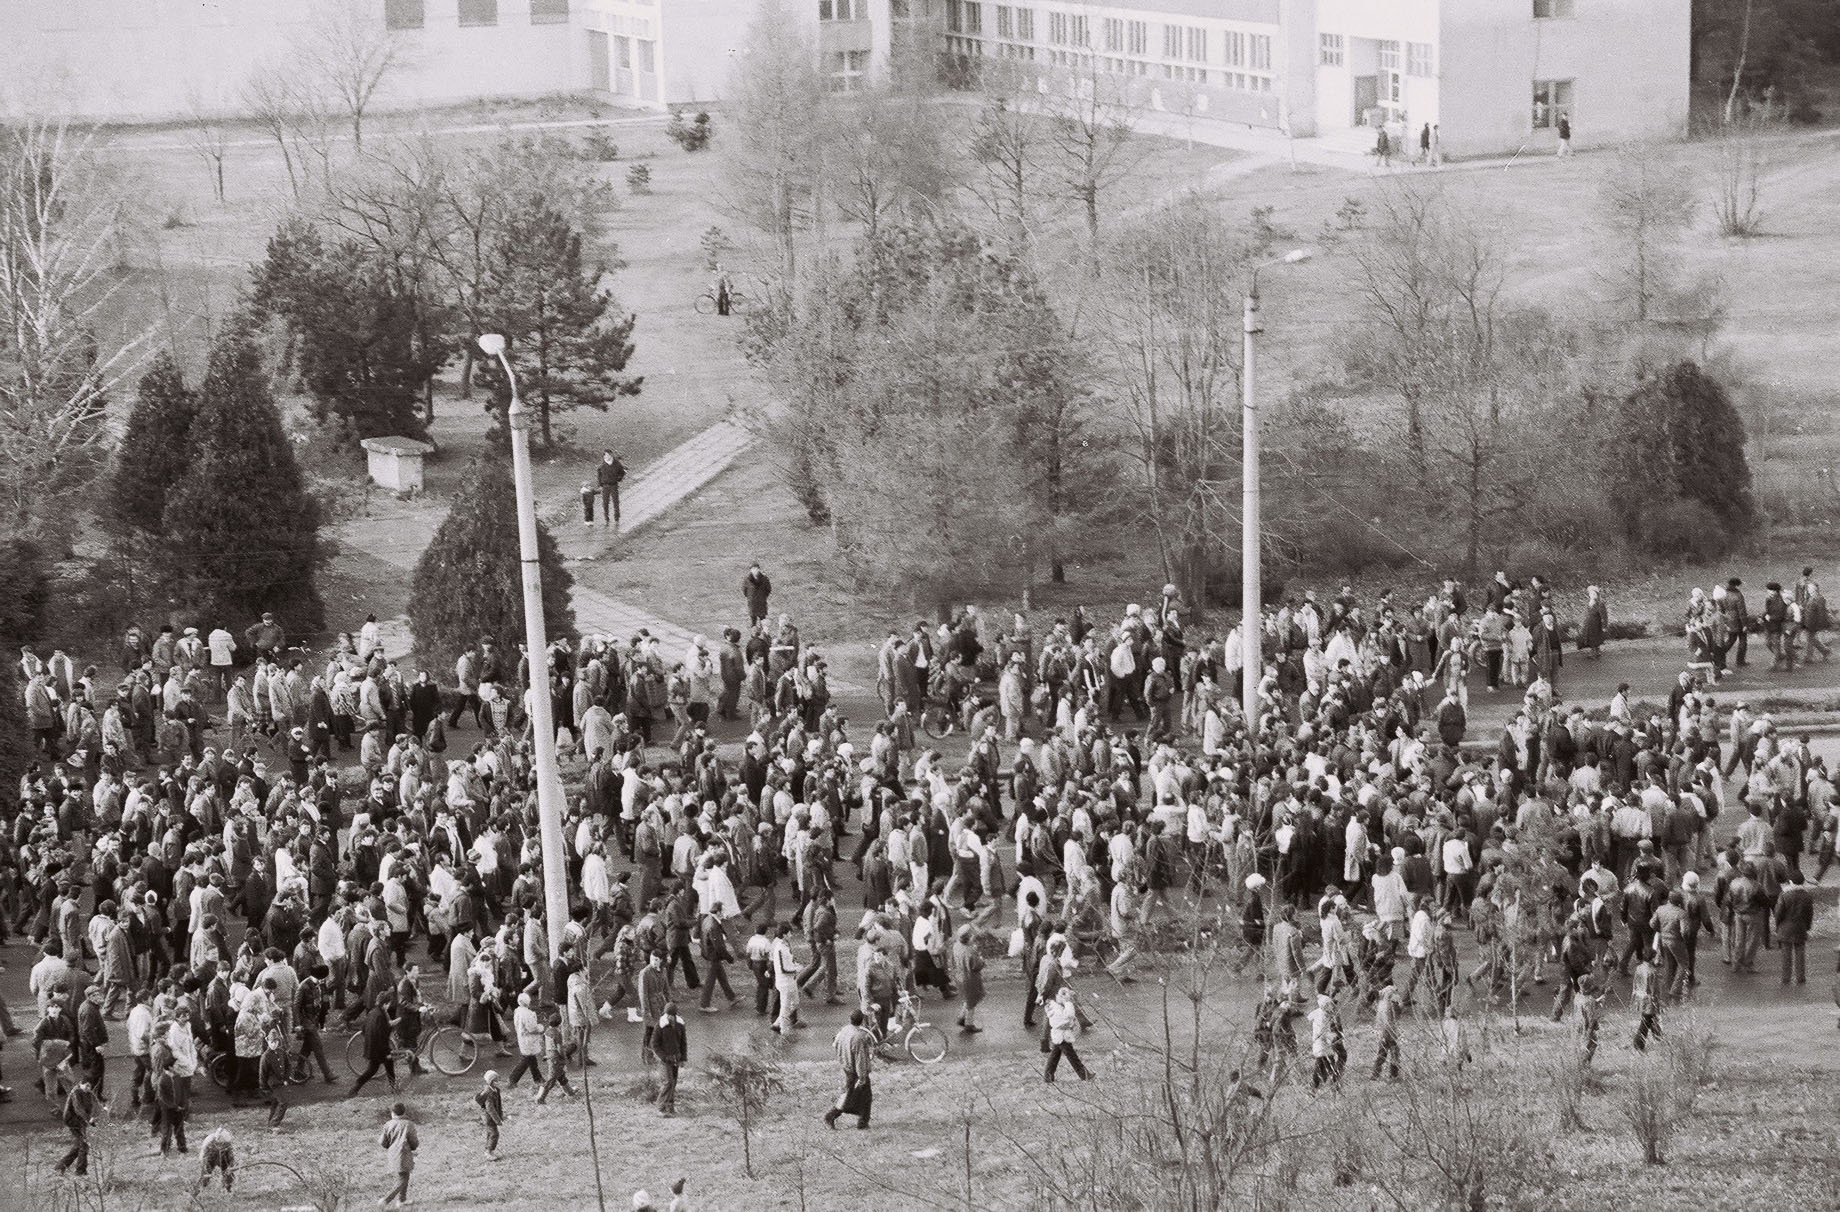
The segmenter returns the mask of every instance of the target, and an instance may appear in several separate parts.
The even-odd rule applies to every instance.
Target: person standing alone
[[[415,1126],[408,1118],[404,1104],[398,1101],[391,1106],[391,1117],[382,1130],[380,1145],[386,1151],[389,1164],[396,1184],[392,1191],[379,1201],[380,1206],[403,1206],[407,1201],[408,1189],[419,1141]]]
[[[596,476],[601,496],[602,518],[603,525],[612,524],[617,530],[621,519],[619,490],[626,473],[623,464],[610,449],[603,452],[603,458],[597,469]]]

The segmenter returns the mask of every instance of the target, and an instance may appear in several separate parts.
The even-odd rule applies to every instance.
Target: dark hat
[[[1774,581],[1766,583],[1766,589],[1770,591],[1781,592],[1782,588],[1781,583]]]

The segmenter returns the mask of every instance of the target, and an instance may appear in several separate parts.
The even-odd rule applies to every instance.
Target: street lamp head
[[[506,348],[505,338],[499,334],[483,334],[477,338],[477,344],[483,353],[492,357],[502,356]]]

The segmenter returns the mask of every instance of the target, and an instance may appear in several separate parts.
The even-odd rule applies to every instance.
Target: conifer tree
[[[435,671],[449,671],[462,650],[486,636],[496,639],[504,652],[512,652],[525,635],[520,552],[513,480],[507,455],[495,452],[477,458],[469,467],[448,514],[420,559],[412,582],[409,611],[419,663]],[[575,637],[575,620],[570,598],[572,579],[547,528],[539,520],[538,537],[546,632],[549,639]]]
[[[491,253],[483,312],[494,330],[506,336],[524,402],[534,411],[543,445],[553,447],[552,414],[584,405],[604,411],[616,398],[637,394],[643,380],[623,374],[634,349],[630,339],[636,317],[620,314],[614,296],[600,284],[608,268],[585,262],[581,237],[565,215],[539,199],[529,202],[511,217]],[[500,370],[488,359],[480,373],[491,392],[493,411],[502,420],[508,397]]]
[[[315,631],[323,624],[323,609],[314,580],[320,557],[317,533],[320,509],[307,490],[258,354],[245,325],[233,325],[214,344],[192,425],[194,456],[185,476],[169,492],[163,515],[168,566],[176,596],[187,606],[236,625],[271,610],[290,635]]]
[[[120,523],[147,534],[162,534],[162,519],[169,490],[183,475],[191,460],[190,429],[197,407],[196,395],[186,387],[179,365],[169,352],[159,353],[139,382],[137,401],[130,415],[116,456],[117,464],[110,489],[109,510]]]

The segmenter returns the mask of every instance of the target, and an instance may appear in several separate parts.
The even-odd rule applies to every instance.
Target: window
[[[1246,40],[1246,35],[1236,31],[1227,31],[1224,36],[1225,61],[1229,66],[1240,67],[1245,66]]]
[[[498,23],[497,0],[459,0],[459,26],[464,27],[475,27],[494,26]]]
[[[570,12],[569,0],[531,0],[531,24],[563,24],[569,22]]]
[[[946,28],[949,33],[958,33],[963,31],[963,5],[962,0],[946,0]]]
[[[1319,61],[1322,66],[1339,67],[1345,64],[1345,36],[1340,34],[1321,34],[1319,40],[1320,46]]]
[[[1147,21],[1129,21],[1127,25],[1127,50],[1129,54],[1141,56],[1148,54]]]
[[[1252,35],[1250,39],[1251,54],[1250,67],[1255,70],[1270,71],[1272,66],[1272,41],[1270,35]]]
[[[1070,40],[1073,45],[1080,47],[1090,47],[1090,39],[1088,18],[1083,15],[1073,15],[1070,22]]]
[[[964,12],[964,33],[975,35],[983,33],[982,20],[982,4],[967,2],[962,5]]]
[[[636,42],[638,71],[643,74],[655,74],[655,42],[648,40],[639,40]]]
[[[1436,76],[1434,49],[1430,44],[1411,42],[1407,44],[1407,74],[1416,77],[1430,78]]]
[[[425,0],[385,0],[384,10],[386,28],[392,30],[402,30],[421,29],[425,24]]]
[[[632,67],[631,37],[617,36],[614,39],[618,68],[629,71]]]
[[[1012,7],[1005,5],[997,5],[996,10],[996,35],[1001,38],[1009,38],[1014,36],[1014,11]]]
[[[1575,17],[1575,0],[1533,0],[1533,18],[1538,19],[1567,19]]]
[[[1191,27],[1186,30],[1186,58],[1191,61],[1204,63],[1207,59],[1207,31],[1201,28]]]
[[[863,89],[869,60],[869,52],[865,50],[850,50],[830,54],[830,91],[836,92],[859,91]]]
[[[1574,81],[1570,80],[1534,81],[1532,96],[1532,125],[1535,130],[1556,129],[1559,119],[1563,117],[1570,121],[1573,115],[1574,95]]]
[[[1400,43],[1396,41],[1382,41],[1377,44],[1378,54],[1378,65],[1381,70],[1398,71],[1401,64]]]
[[[1104,18],[1102,27],[1103,37],[1103,50],[1110,52],[1122,52],[1124,41],[1124,20],[1117,18]]]
[[[1066,44],[1068,40],[1068,19],[1067,14],[1060,12],[1049,12],[1049,26],[1048,41],[1053,44]]]
[[[1177,59],[1181,57],[1182,35],[1182,28],[1166,24],[1163,28],[1163,57],[1167,59]]]
[[[1016,27],[1016,35],[1019,41],[1033,41],[1035,37],[1034,14],[1032,8],[1019,8],[1016,13],[1017,22]]]

